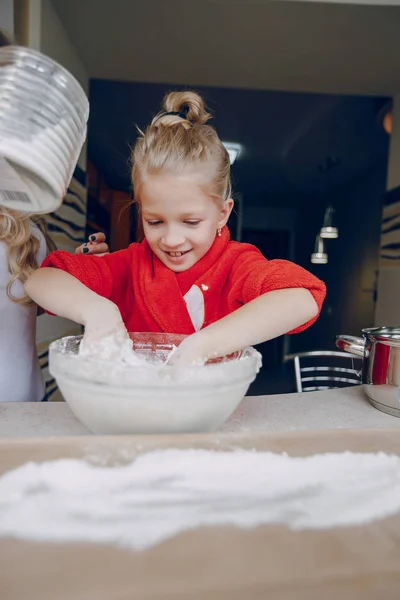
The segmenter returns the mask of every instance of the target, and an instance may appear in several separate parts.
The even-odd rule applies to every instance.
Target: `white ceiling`
[[[388,6],[400,6],[400,0],[275,0],[278,1],[287,1],[312,2],[316,2],[321,3],[321,1],[325,3],[344,4],[357,5],[355,4],[365,5]],[[218,0],[221,1],[231,2],[233,0]],[[238,0],[240,2],[244,0]]]
[[[346,94],[391,95],[400,90],[400,54],[399,50],[400,6],[368,6],[295,1],[247,0],[112,0],[51,0],[77,49],[90,77],[114,80],[292,91],[305,91]]]

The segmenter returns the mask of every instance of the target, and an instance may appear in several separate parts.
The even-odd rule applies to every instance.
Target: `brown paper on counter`
[[[364,526],[325,530],[293,532],[285,527],[269,525],[250,529],[227,527],[204,528],[183,533],[145,551],[125,550],[111,545],[34,543],[11,539],[0,539],[0,600],[303,600],[383,600],[400,598],[400,515]],[[334,451],[386,452],[400,454],[400,432],[396,430],[362,431],[357,430],[315,433],[269,434],[94,437],[64,438],[49,440],[13,440],[0,442],[0,474],[29,461],[40,461],[64,458],[97,458],[105,464],[121,464],[148,450],[167,448],[198,448],[224,450],[239,448],[286,452],[294,457]]]

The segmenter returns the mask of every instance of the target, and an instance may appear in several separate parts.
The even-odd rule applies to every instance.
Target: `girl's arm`
[[[108,333],[123,325],[119,310],[113,302],[95,293],[70,274],[55,268],[42,268],[34,272],[25,283],[25,290],[29,297],[41,307],[50,312],[59,316],[70,319],[101,335]]]
[[[227,355],[251,345],[252,346],[270,340],[295,329],[315,317],[318,313],[318,306],[312,295],[307,289],[299,288],[290,288],[268,292],[246,304],[234,312],[187,338],[179,347],[171,359],[171,363],[176,364],[189,363]]]

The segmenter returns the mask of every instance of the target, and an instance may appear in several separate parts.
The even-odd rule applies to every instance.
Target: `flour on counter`
[[[338,453],[295,458],[284,455],[238,450],[234,452],[217,452],[201,450],[163,450],[141,455],[131,464],[114,467],[99,467],[81,460],[61,460],[44,463],[28,463],[0,477],[0,536],[57,542],[73,541],[107,543],[138,549],[144,549],[185,531],[206,526],[233,526],[247,528],[273,523],[281,523],[294,530],[327,528],[360,525],[400,513],[400,457],[386,454]]]

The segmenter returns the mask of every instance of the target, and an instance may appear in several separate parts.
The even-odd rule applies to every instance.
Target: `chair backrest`
[[[361,382],[359,374],[362,364],[362,359],[358,356],[338,351],[319,350],[288,355],[285,358],[285,363],[293,359],[297,391],[300,392],[323,390],[354,385],[359,385]]]

